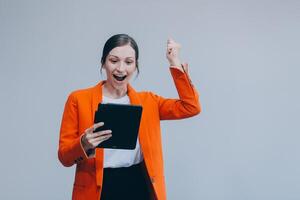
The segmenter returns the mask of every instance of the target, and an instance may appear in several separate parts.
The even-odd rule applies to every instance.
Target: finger
[[[101,136],[110,134],[113,132],[110,130],[106,130],[102,131],[99,131],[88,135],[87,139],[91,139],[100,137]]]
[[[106,135],[112,133],[112,131],[110,130],[101,130],[103,131],[99,131],[92,134],[94,138],[95,137],[98,137],[104,135]]]
[[[111,138],[112,136],[113,135],[108,135],[104,137],[103,137],[101,142],[105,141]]]
[[[110,135],[102,136],[100,141],[102,142],[106,140],[107,140],[112,137],[111,133]]]
[[[93,146],[95,147],[99,145],[101,143],[107,140],[113,136],[111,135],[106,135],[108,136],[104,136],[99,139],[95,139],[92,143]]]
[[[101,135],[105,135],[110,133],[113,131],[109,130],[103,130],[96,132],[86,133],[86,138],[89,139],[101,136]]]
[[[100,122],[98,123],[97,123],[90,127],[85,130],[86,133],[93,133],[93,131],[99,127],[103,126],[104,124],[104,122]]]
[[[112,134],[108,134],[106,135],[102,135],[98,137],[91,139],[90,140],[91,143],[101,141],[106,138],[109,137],[109,138],[112,137]]]
[[[181,45],[178,43],[171,43],[173,44],[168,44],[167,47],[170,48],[170,47],[175,48],[181,48]]]
[[[94,148],[95,147],[100,143],[105,140],[106,140],[111,137],[112,137],[111,133],[110,135],[107,135],[96,138],[90,139],[88,142],[88,144]]]
[[[87,133],[92,133],[94,128],[92,127],[94,126],[87,128],[85,131],[85,133],[89,134]]]
[[[168,45],[172,45],[177,44],[173,41],[169,41],[167,44]]]
[[[174,42],[173,38],[170,36],[169,35],[167,42]]]
[[[93,125],[93,131],[100,127],[104,125],[104,122],[100,122]]]

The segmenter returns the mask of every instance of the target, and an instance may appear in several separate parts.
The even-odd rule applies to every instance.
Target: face
[[[103,67],[105,69],[107,77],[107,83],[111,85],[114,88],[118,90],[119,89],[123,89],[127,88],[127,85],[132,76],[136,69],[136,65],[135,52],[133,48],[129,45],[125,45],[125,46],[116,47],[111,50],[107,56],[104,64]]]

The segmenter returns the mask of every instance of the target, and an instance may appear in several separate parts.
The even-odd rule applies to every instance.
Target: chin
[[[112,83],[114,84],[112,84],[115,89],[122,89],[127,88],[128,82],[127,81],[122,83],[114,82]]]

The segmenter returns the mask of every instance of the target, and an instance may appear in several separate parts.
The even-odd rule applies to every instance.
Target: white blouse
[[[140,147],[139,141],[137,138],[136,148],[133,150],[113,149],[104,149],[104,168],[109,168],[128,167],[137,164],[143,161],[143,156]],[[110,97],[103,96],[102,103],[111,103],[126,104],[130,104],[130,100],[128,96],[128,95],[125,96],[117,99],[109,98]],[[113,131],[112,134],[113,136]]]

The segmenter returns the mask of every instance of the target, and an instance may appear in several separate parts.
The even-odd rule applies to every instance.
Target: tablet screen
[[[105,104],[100,103],[98,106],[98,110],[95,113],[95,119],[93,123],[104,122],[104,126],[97,128],[94,132],[102,130],[112,130],[112,137],[98,145],[98,148],[124,149],[135,149],[136,144],[139,130],[140,123],[142,112],[142,106],[138,105],[118,104],[109,103]]]

